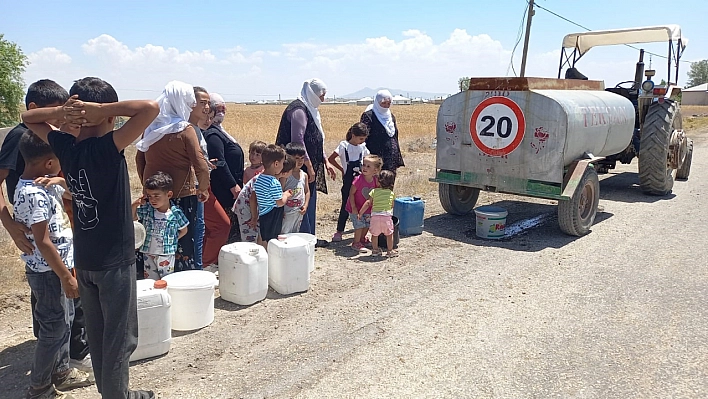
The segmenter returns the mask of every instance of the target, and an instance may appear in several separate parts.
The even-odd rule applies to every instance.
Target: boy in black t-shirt
[[[63,106],[30,110],[23,114],[23,120],[34,133],[49,143],[59,159],[68,185],[72,194],[75,226],[74,233],[74,258],[80,292],[83,302],[90,347],[97,387],[103,398],[138,399],[154,398],[152,391],[129,391],[129,359],[137,344],[137,301],[136,297],[134,239],[129,179],[123,150],[142,134],[159,112],[159,106],[153,101],[134,100],[118,102],[117,94],[112,86],[100,79],[91,77],[77,80],[70,90],[71,99]],[[81,125],[80,132],[75,136],[55,130],[46,122],[64,118],[71,123]],[[118,115],[130,118],[120,129],[113,131],[114,120]]]
[[[25,162],[19,150],[20,139],[28,129],[24,123],[20,123],[6,134],[0,150],[0,218],[3,226],[11,237],[18,248],[25,253],[31,252],[33,248],[25,233],[29,232],[24,225],[15,221],[12,213],[2,193],[1,183],[5,182],[9,201],[13,202],[16,185],[25,168]],[[70,94],[61,86],[50,79],[43,79],[29,85],[25,98],[26,110],[47,107],[54,107],[62,105],[68,100]],[[71,331],[70,349],[71,367],[75,367],[85,371],[90,371],[91,365],[86,335],[80,298],[74,298],[75,316]],[[39,326],[33,315],[33,331],[36,338],[38,336]],[[36,304],[35,295],[31,293],[31,305],[33,312]]]
[[[8,198],[12,203],[14,196],[14,192],[20,177],[24,171],[25,163],[23,158],[19,151],[19,140],[28,129],[24,123],[20,123],[6,134],[0,150],[0,185],[4,180],[7,190]],[[40,80],[29,86],[25,99],[25,103],[27,110],[38,108],[61,106],[68,100],[69,96],[65,89],[52,80]],[[30,253],[34,249],[24,233],[30,232],[20,223],[15,221],[0,190],[0,218],[4,226],[19,249],[25,253]]]

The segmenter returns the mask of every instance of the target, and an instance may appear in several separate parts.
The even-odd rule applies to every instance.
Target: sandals
[[[382,256],[383,254],[382,250],[378,248],[376,249],[372,249],[372,251],[371,255],[374,256]]]
[[[393,249],[394,250],[388,251],[387,256],[387,257],[391,258],[400,256],[399,255],[399,252],[397,250]]]

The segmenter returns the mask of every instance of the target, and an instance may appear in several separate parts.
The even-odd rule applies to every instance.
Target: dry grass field
[[[435,151],[430,147],[435,135],[435,125],[438,105],[415,105],[413,106],[394,106],[393,111],[396,116],[400,134],[400,141],[406,167],[400,170],[395,192],[399,196],[420,195],[424,197],[437,189],[437,185],[427,180],[434,175],[435,159]],[[261,140],[269,143],[274,141],[284,105],[244,105],[230,104],[224,126],[240,143],[246,150],[250,141]],[[5,303],[9,304],[29,291],[24,279],[24,268],[18,257],[18,251],[5,231],[0,228],[0,256],[3,267],[0,276],[0,283],[4,288],[4,293],[0,297],[0,313]],[[347,130],[353,123],[358,122],[364,107],[344,105],[325,105],[320,108],[326,136],[325,149],[330,153],[343,138]],[[341,177],[336,181],[328,180],[329,194],[318,197],[318,230],[324,239],[333,233],[340,201]],[[693,130],[708,127],[708,106],[688,106],[683,108],[684,127],[689,133]],[[138,195],[141,187],[136,174],[134,165],[135,147],[125,150],[131,173],[131,185],[134,195]]]

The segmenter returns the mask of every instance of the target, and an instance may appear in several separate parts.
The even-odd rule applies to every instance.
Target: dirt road
[[[427,198],[425,234],[401,239],[401,256],[395,260],[346,259],[355,254],[343,243],[317,251],[317,265],[309,292],[284,298],[271,291],[266,301],[244,308],[216,298],[216,322],[200,331],[175,336],[170,354],[131,366],[131,386],[155,389],[161,398],[305,398],[458,397],[541,398],[705,397],[708,390],[708,251],[705,244],[708,233],[708,131],[695,136],[696,147],[691,178],[686,182],[676,182],[672,195],[664,198],[643,196],[637,186],[636,165],[623,166],[601,178],[601,212],[591,234],[580,239],[564,235],[557,227],[554,202],[494,194],[481,194],[481,203],[497,202],[509,210],[508,224],[546,214],[543,224],[499,242],[482,241],[474,236],[474,216],[452,217],[443,213],[436,197]],[[33,346],[26,305],[22,302],[13,321],[9,312],[3,313],[0,335],[0,398],[23,397]],[[77,398],[98,398],[94,387],[73,392]]]

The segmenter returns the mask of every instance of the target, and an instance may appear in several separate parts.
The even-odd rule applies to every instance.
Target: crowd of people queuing
[[[98,78],[89,77],[75,81],[69,92],[51,80],[36,81],[28,89],[23,121],[8,133],[0,150],[0,185],[4,180],[11,208],[0,194],[0,220],[21,252],[31,293],[34,334],[38,338],[26,398],[71,398],[63,391],[95,384],[103,398],[154,399],[153,391],[129,389],[128,361],[137,344],[136,278],[158,279],[180,270],[217,270],[220,247],[236,241],[252,241],[267,247],[268,241],[284,233],[300,232],[315,235],[318,192],[327,194],[327,176],[336,180],[338,170],[342,179],[340,215],[332,241],[342,241],[348,220],[354,229],[352,248],[361,253],[372,247],[372,256],[384,255],[378,244],[378,235],[386,236],[387,256],[399,255],[394,247],[392,215],[396,170],[404,165],[398,141],[398,129],[391,108],[391,94],[384,89],[344,135],[345,139],[328,155],[319,108],[328,89],[320,79],[305,80],[299,97],[284,110],[273,144],[259,140],[248,144],[247,160],[240,142],[223,128],[227,105],[220,95],[183,82],[170,81],[156,101],[140,100],[120,101],[112,85]],[[132,199],[124,149],[136,141],[136,169],[143,188],[141,196]],[[133,220],[144,226],[146,239],[136,249]],[[118,129],[113,128],[116,117],[130,118]],[[317,247],[330,245],[326,240],[317,239]]]

